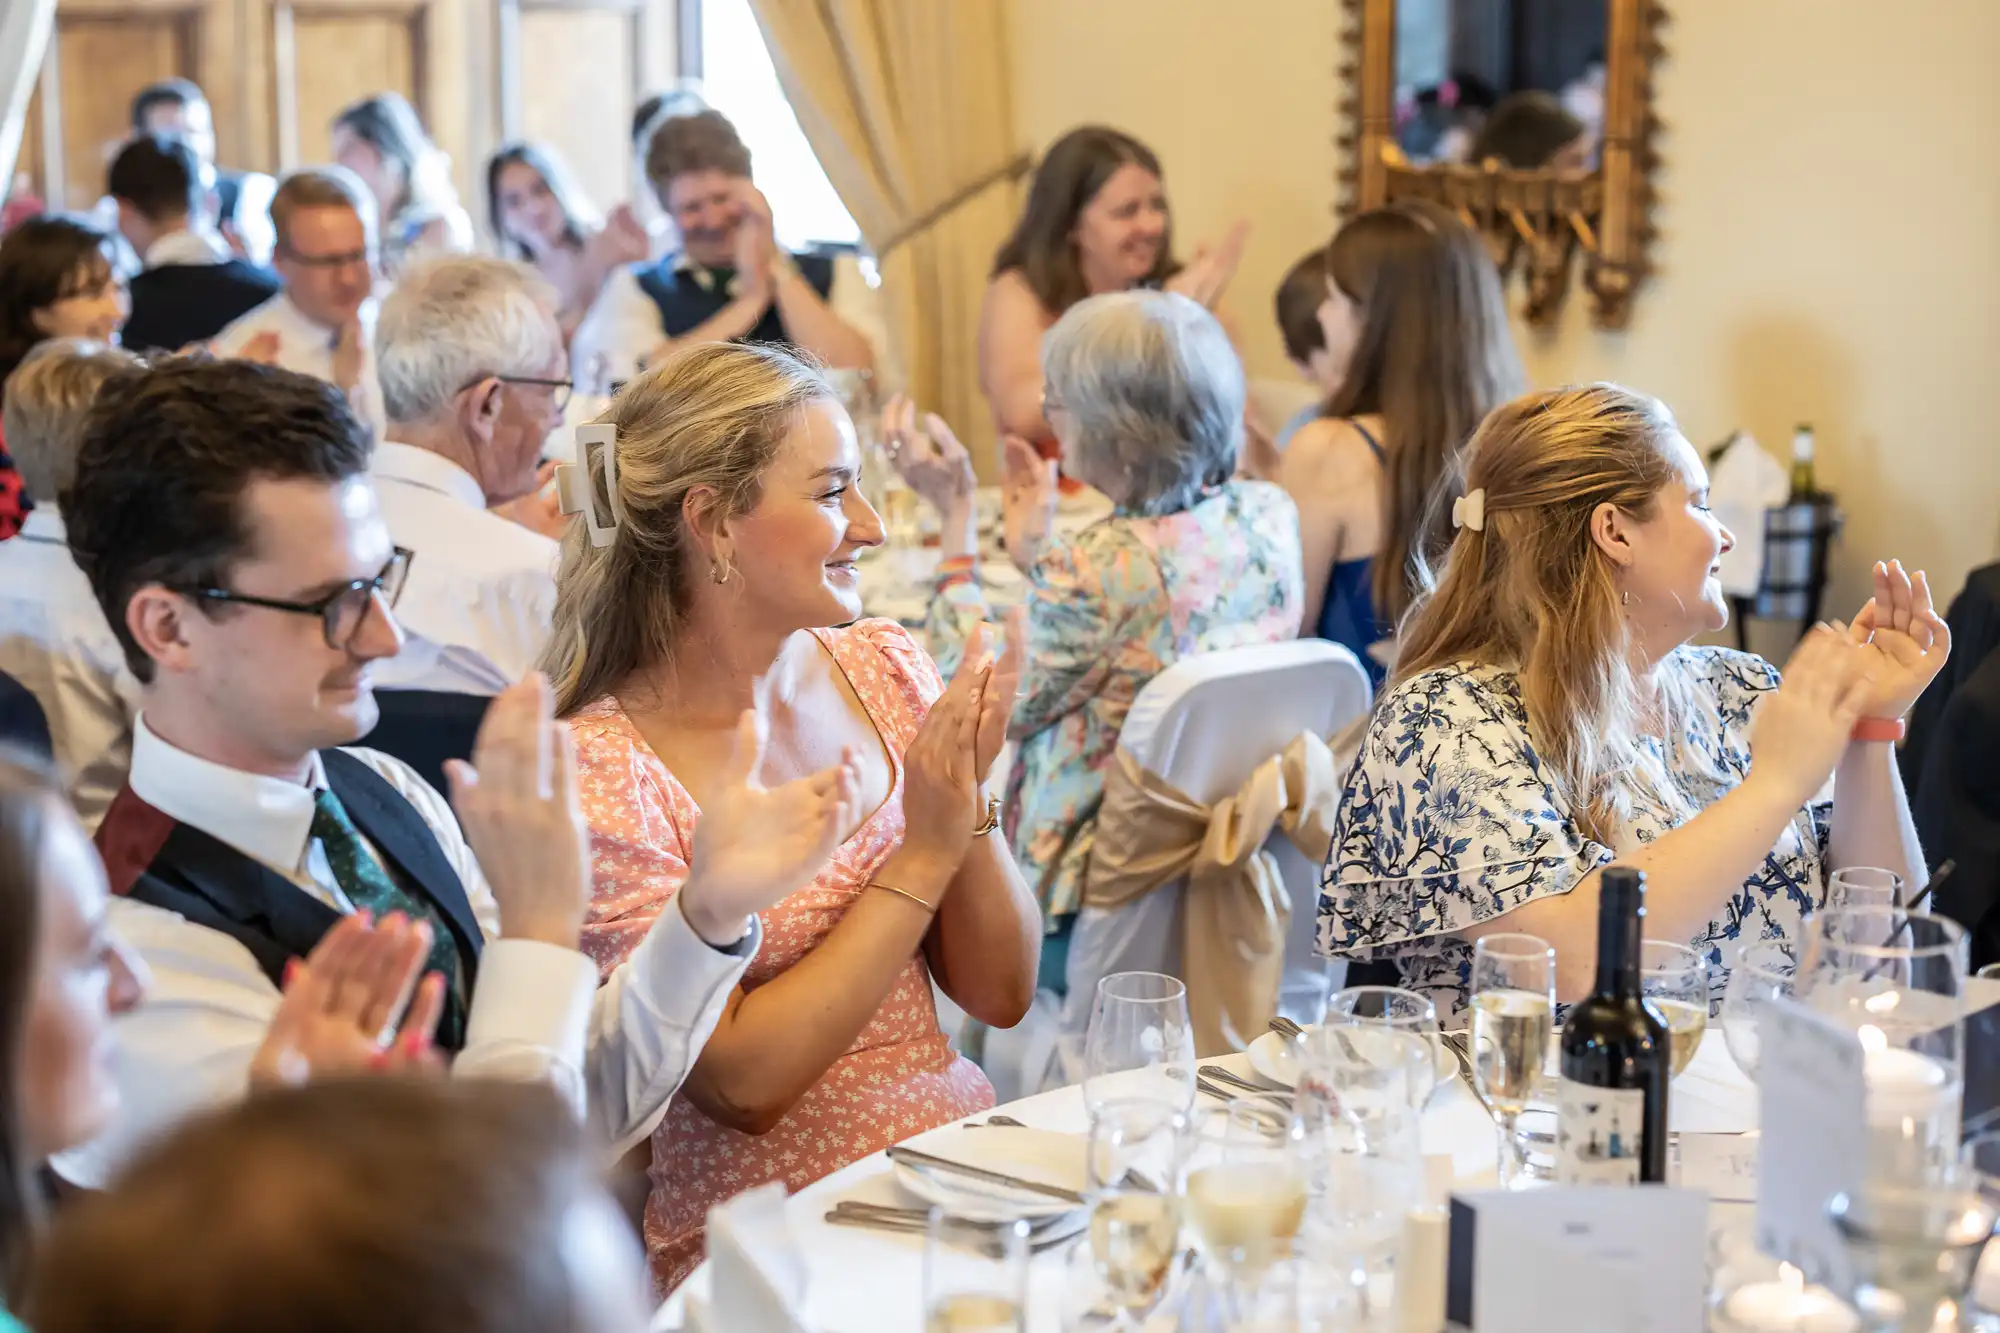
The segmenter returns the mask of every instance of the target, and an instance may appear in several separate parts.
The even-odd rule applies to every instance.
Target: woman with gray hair
[[[1295,638],[1301,621],[1302,587],[1297,510],[1280,487],[1236,478],[1246,388],[1240,361],[1216,317],[1187,296],[1142,290],[1093,296],[1073,305],[1043,338],[1044,411],[1060,444],[1062,469],[1111,497],[1112,515],[1067,540],[1053,533],[1057,466],[1011,449],[1005,500],[1007,554],[1030,580],[1023,673],[1008,735],[1020,744],[1005,800],[1006,825],[1017,863],[1038,894],[1046,928],[1041,984],[1062,990],[1069,932],[1079,906],[1105,774],[1133,699],[1152,678],[1184,655]],[[944,421],[899,398],[885,410],[885,428],[898,469],[943,516],[943,554],[926,621],[932,652],[950,673],[972,628],[990,617],[980,589],[973,475],[968,455]]]

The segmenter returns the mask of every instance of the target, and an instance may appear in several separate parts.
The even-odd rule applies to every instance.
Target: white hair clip
[[[1455,500],[1452,509],[1452,521],[1454,529],[1467,529],[1479,533],[1485,528],[1486,496],[1485,488],[1476,488]]]
[[[574,461],[557,466],[555,477],[559,507],[563,514],[583,514],[592,546],[607,547],[613,544],[616,533],[624,520],[617,479],[616,427],[609,423],[594,423],[578,426],[574,432]],[[591,492],[589,454],[594,445],[603,451],[605,480],[611,515],[610,523],[600,523]]]

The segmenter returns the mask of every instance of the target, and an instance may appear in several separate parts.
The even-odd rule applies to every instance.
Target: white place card
[[[1678,1136],[1678,1183],[1681,1188],[1705,1191],[1715,1204],[1750,1204],[1756,1201],[1757,1165],[1761,1150],[1759,1134],[1709,1134],[1683,1133]]]
[[[1478,1333],[1682,1333],[1702,1326],[1705,1301],[1708,1199],[1698,1191],[1651,1186],[1634,1188],[1585,1187],[1463,1194],[1452,1197],[1446,1310],[1453,1323]]]
[[[1760,1150],[1757,1168],[1757,1245],[1764,1253],[1800,1268],[1810,1280],[1840,1291],[1849,1288],[1847,1256],[1826,1208],[1833,1197],[1860,1185],[1868,1153],[1863,1050],[1856,1035],[1794,1001],[1776,1000],[1763,1007],[1760,1016]]]

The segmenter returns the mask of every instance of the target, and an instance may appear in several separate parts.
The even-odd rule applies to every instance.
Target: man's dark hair
[[[252,524],[240,501],[251,481],[307,479],[336,483],[366,472],[372,439],[337,388],[316,378],[240,360],[214,360],[175,358],[104,391],[90,417],[72,485],[59,497],[71,548],[139,681],[151,681],[154,663],[139,647],[126,624],[126,610],[136,591],[154,583],[176,590],[225,585],[235,562],[251,554]]]
[[[200,160],[192,148],[180,137],[157,134],[141,134],[126,144],[114,159],[108,173],[107,194],[134,207],[149,222],[157,224],[179,217],[194,217],[199,211],[203,196]]]
[[[136,132],[146,132],[149,128],[147,120],[152,110],[161,105],[180,107],[207,100],[199,86],[184,78],[170,78],[145,86],[134,96],[130,111],[131,127]]]

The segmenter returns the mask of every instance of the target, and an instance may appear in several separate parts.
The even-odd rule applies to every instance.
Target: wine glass
[[[1338,991],[1327,1003],[1326,1026],[1347,1030],[1347,1039],[1366,1055],[1384,1032],[1399,1032],[1420,1038],[1427,1057],[1409,1088],[1413,1107],[1422,1108],[1435,1088],[1437,1079],[1435,1054],[1440,1045],[1439,1027],[1434,1004],[1426,995],[1410,990],[1384,986],[1355,986]]]
[[[1710,1006],[1710,983],[1706,960],[1689,946],[1649,938],[1641,943],[1641,992],[1665,1022],[1669,1031],[1671,1072],[1675,1078],[1683,1073],[1699,1048],[1707,1028]]]
[[[927,1224],[924,1263],[925,1333],[1025,1333],[1030,1224],[1024,1218],[1003,1222],[959,1216],[933,1207]]]
[[[1738,1068],[1753,1081],[1757,1078],[1760,1062],[1760,1023],[1771,1002],[1793,996],[1798,952],[1791,942],[1781,938],[1748,944],[1739,951],[1724,991],[1721,1016],[1725,1044]]]
[[[1088,1150],[1090,1204],[1089,1249],[1109,1315],[1108,1329],[1138,1329],[1160,1301],[1170,1283],[1177,1254],[1188,1153],[1192,1142],[1187,1115],[1157,1100],[1123,1099],[1106,1102],[1092,1114]]]
[[[1480,1091],[1492,1111],[1499,1135],[1499,1183],[1504,1190],[1520,1188],[1526,1175],[1517,1121],[1541,1079],[1553,1031],[1555,951],[1546,940],[1526,934],[1493,934],[1476,940],[1471,981],[1473,1073]]]
[[[1216,1285],[1222,1288],[1234,1321],[1249,1307],[1271,1266],[1288,1257],[1305,1218],[1312,1167],[1308,1141],[1288,1099],[1251,1093],[1204,1114],[1198,1122],[1199,1140],[1187,1177],[1185,1210],[1198,1248]]]
[[[1871,907],[1900,908],[1903,883],[1901,876],[1887,869],[1863,866],[1842,868],[1831,875],[1823,910],[1839,910],[1852,907]]]
[[[1110,1100],[1135,1097],[1170,1104],[1183,1113],[1191,1112],[1196,1094],[1194,1040],[1184,984],[1171,976],[1148,972],[1122,972],[1104,976],[1098,984],[1084,1042],[1084,1092],[1087,1107],[1093,1112]]]

